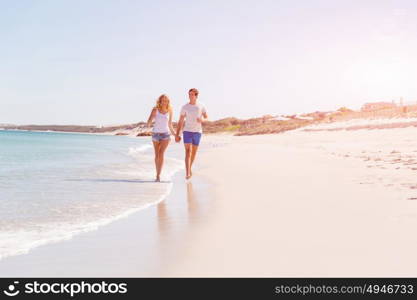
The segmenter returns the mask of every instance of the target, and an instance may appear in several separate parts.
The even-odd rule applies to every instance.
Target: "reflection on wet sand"
[[[167,211],[167,208],[166,201],[161,201],[157,206],[158,226],[158,228],[160,235],[163,235],[169,231],[169,223],[168,218],[169,220],[169,215]]]
[[[198,233],[198,228],[209,216],[211,204],[207,196],[206,190],[206,186],[197,181],[193,182],[189,181],[185,183],[181,182],[174,186],[171,194],[166,200],[159,203],[156,208],[156,223],[158,234],[157,247],[158,255],[155,252],[157,259],[158,270],[167,270],[172,265],[185,258],[186,249],[190,248],[190,243],[194,240],[193,235]]]
[[[191,182],[187,182],[187,194],[188,214],[188,220],[190,224],[198,220],[199,204],[195,196],[195,194],[193,188],[192,182],[190,181]]]
[[[183,215],[184,211],[182,208],[183,206],[183,201],[179,200],[180,201],[173,202],[161,201],[157,206],[158,228],[160,235],[167,236],[168,232],[177,231],[182,228],[179,227],[185,226],[185,220],[188,220],[188,223],[191,224],[197,221],[201,217],[200,214],[199,203],[194,190],[192,182],[186,182],[186,201],[187,205],[186,216]]]

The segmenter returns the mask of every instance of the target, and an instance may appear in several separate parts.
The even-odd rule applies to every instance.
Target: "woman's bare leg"
[[[153,141],[155,157],[155,161],[156,175],[156,180],[154,181],[160,181],[160,173],[158,172],[159,160],[159,156],[160,142]]]
[[[169,144],[169,140],[161,140],[160,143],[159,149],[158,160],[157,177],[160,178],[160,176],[162,169],[164,161],[164,155],[165,151],[167,148]]]

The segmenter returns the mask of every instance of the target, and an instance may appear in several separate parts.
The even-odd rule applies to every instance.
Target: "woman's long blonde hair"
[[[171,111],[170,99],[169,98],[166,94],[163,94],[159,96],[156,102],[156,104],[155,108],[159,110],[160,111],[164,111],[162,103],[163,98],[164,99],[166,99],[168,103],[166,109],[166,111]]]

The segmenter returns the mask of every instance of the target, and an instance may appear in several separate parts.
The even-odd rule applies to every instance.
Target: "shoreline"
[[[59,219],[57,227],[51,226],[44,226],[41,230],[37,230],[37,224],[31,225],[12,233],[11,230],[7,231],[7,223],[2,234],[3,242],[1,246],[0,261],[6,260],[12,257],[23,255],[30,253],[37,248],[69,240],[81,234],[98,230],[120,219],[125,218],[139,211],[147,209],[149,206],[156,205],[170,194],[172,187],[171,177],[182,169],[177,167],[167,168],[166,180],[159,186],[150,185],[142,190],[151,188],[153,192],[148,194],[149,198],[145,193],[143,197],[150,201],[136,201],[134,205],[127,206],[113,213],[97,214],[93,217],[82,219],[72,220],[68,218],[64,220]],[[143,154],[142,148],[152,147],[151,143],[142,143],[138,140],[132,144],[131,140],[125,140],[121,144],[125,150],[126,159],[131,159],[133,164],[137,161],[136,153],[132,149]],[[71,176],[64,178],[60,178],[60,183],[65,184],[65,181],[90,181],[82,177],[78,172],[78,176],[71,178]],[[101,185],[93,184],[90,195],[83,200],[89,201],[94,198],[94,190],[98,188],[103,191],[106,190]],[[34,200],[35,203],[42,195],[28,194],[27,200]],[[116,190],[125,188],[115,180],[115,186]],[[69,197],[76,200],[77,194],[74,189]],[[101,139],[106,145],[110,141]],[[120,190],[116,196],[120,195],[124,191]],[[142,169],[140,164],[136,167]],[[175,156],[170,155],[175,161]],[[59,200],[60,195],[57,195],[57,200]],[[127,180],[120,180],[121,183]],[[138,183],[143,182],[138,179]],[[134,145],[132,148],[128,145]],[[142,189],[139,185],[137,188]],[[113,181],[110,178],[109,182]],[[87,212],[84,213],[88,216]],[[126,186],[126,189],[130,187]]]
[[[99,136],[106,135],[113,136],[117,136],[117,135],[112,133],[113,132],[94,133],[96,132],[78,132],[66,131],[46,130],[31,130],[17,129],[13,129],[1,128],[0,130],[5,131],[10,131],[29,132],[34,132],[53,133],[59,133],[76,134],[95,135],[101,135]],[[118,136],[123,136],[132,137],[134,136],[128,135],[120,135]]]
[[[186,241],[188,236],[195,228],[191,230],[187,225],[188,221],[192,223],[203,217],[196,212],[197,201],[192,194],[202,195],[207,190],[208,184],[199,179],[192,183],[192,189],[184,180],[180,171],[173,176],[173,183],[172,190],[164,200],[100,227],[95,230],[78,234],[70,239],[44,245],[34,248],[29,253],[3,258],[0,262],[0,277],[138,277],[159,276],[161,269],[165,269],[167,264],[175,264],[177,257],[181,256],[181,247],[177,247],[177,242]]]
[[[243,136],[205,135],[203,142],[207,147],[198,153],[193,179],[187,183],[183,177],[183,170],[174,174],[172,192],[162,202],[91,232],[78,235],[71,240],[38,248],[27,254],[0,261],[0,276],[19,277],[41,276],[48,277],[379,277],[415,277],[417,266],[413,259],[417,246],[414,229],[417,224],[417,201],[412,201],[416,196],[417,184],[413,184],[417,167],[417,143],[410,136],[417,134],[417,127],[404,128],[373,130],[305,132],[295,131],[271,135]]]

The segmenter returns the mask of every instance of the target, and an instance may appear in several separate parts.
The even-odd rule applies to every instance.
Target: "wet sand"
[[[210,186],[202,181],[197,179],[187,184],[179,172],[173,179],[174,183],[171,193],[166,200],[96,230],[78,235],[69,240],[59,242],[38,247],[26,254],[6,258],[0,261],[0,277],[141,277],[158,276],[181,255],[184,247],[188,247],[191,237],[198,228],[200,223],[204,223],[206,219],[210,217],[210,208],[207,191]]]

